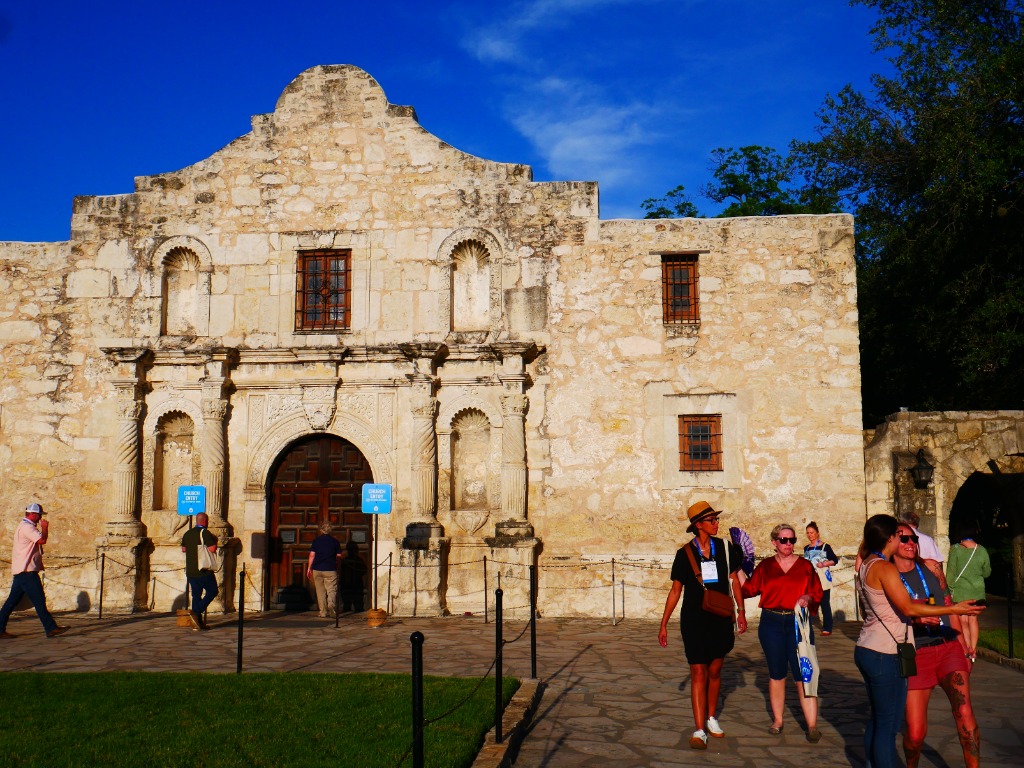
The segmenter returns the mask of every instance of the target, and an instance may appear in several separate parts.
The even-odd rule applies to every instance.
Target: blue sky
[[[0,240],[49,241],[68,239],[73,196],[131,193],[134,177],[175,170],[200,161],[250,129],[250,115],[271,112],[282,89],[303,70],[318,64],[357,64],[376,78],[392,103],[414,106],[423,127],[457,148],[491,160],[530,164],[536,180],[598,180],[602,218],[642,217],[641,202],[683,182],[705,214],[721,208],[695,194],[708,177],[709,152],[716,147],[763,144],[783,149],[792,138],[813,138],[817,111],[826,95],[849,83],[868,90],[870,73],[887,70],[883,56],[872,52],[870,10],[839,0],[533,0],[507,2],[400,0],[269,3],[264,0],[87,3],[58,0],[48,3],[0,3],[0,137],[8,176],[0,187]]]

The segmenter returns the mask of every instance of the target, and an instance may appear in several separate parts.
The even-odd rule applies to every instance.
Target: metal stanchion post
[[[424,764],[423,731],[423,674],[422,647],[425,639],[421,632],[417,631],[411,634],[410,639],[412,647],[412,712],[413,734],[413,768],[423,768]]]
[[[613,556],[611,563],[611,580],[612,602],[612,625],[616,626],[616,607],[615,584],[615,560]]]
[[[488,623],[488,615],[487,596],[488,592],[487,571],[487,557],[483,556],[483,585],[484,607],[484,613],[485,623]]]
[[[537,598],[537,577],[536,564],[530,564],[530,632],[531,654],[531,679],[537,679],[537,657],[536,634]]]
[[[98,619],[102,619],[103,609],[104,578],[105,570],[105,553],[101,553],[100,583],[99,588]]]
[[[243,663],[243,623],[245,603],[245,570],[244,565],[240,574],[239,584],[237,642],[236,673],[241,675]]]
[[[503,705],[503,692],[502,687],[503,665],[502,654],[503,646],[502,629],[503,625],[502,606],[503,592],[500,588],[495,591],[495,631],[496,653],[495,676],[495,743],[500,744],[503,740],[502,727]]]
[[[1014,645],[1013,614],[1012,607],[1015,589],[1013,565],[1011,564],[1009,570],[1009,576],[1007,584],[1007,614],[1008,636],[1008,658],[1014,659]]]

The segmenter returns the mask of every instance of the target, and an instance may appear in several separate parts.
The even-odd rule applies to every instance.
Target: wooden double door
[[[334,528],[333,534],[344,547],[351,540],[358,544],[360,557],[368,564],[372,555],[372,516],[361,513],[362,485],[373,482],[371,468],[362,453],[348,441],[332,435],[315,435],[296,442],[281,456],[271,477],[270,505],[268,527],[268,579],[267,602],[272,606],[301,609],[315,602],[311,584],[306,583],[305,573],[311,544],[323,522],[330,522]]]

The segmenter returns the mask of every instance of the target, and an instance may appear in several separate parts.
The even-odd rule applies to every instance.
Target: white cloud
[[[510,121],[531,143],[553,176],[578,180],[598,180],[606,184],[612,184],[635,171],[634,152],[641,146],[651,143],[658,138],[659,109],[652,105],[639,102],[620,104],[608,102],[599,89],[586,83],[547,77],[524,95],[508,101],[507,112]]]
[[[463,46],[480,61],[488,63],[510,63],[524,65],[530,61],[524,50],[524,37],[540,29],[548,31],[571,23],[571,16],[586,14],[606,7],[620,5],[634,5],[642,0],[533,0],[511,6],[509,14],[471,31],[463,41]]]

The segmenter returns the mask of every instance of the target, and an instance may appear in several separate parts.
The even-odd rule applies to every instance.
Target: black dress
[[[690,547],[699,569],[703,558],[694,540],[677,551],[671,573],[672,580],[683,584],[683,599],[680,613],[681,631],[685,654],[689,664],[708,664],[715,659],[724,658],[734,647],[734,619],[709,613],[702,609],[703,590],[686,553],[686,547]],[[726,594],[731,594],[731,581],[726,574],[726,560],[723,539],[711,537],[718,574],[718,581],[707,585],[707,589],[713,589]],[[739,570],[742,562],[742,550],[730,541],[729,564],[733,573]]]

